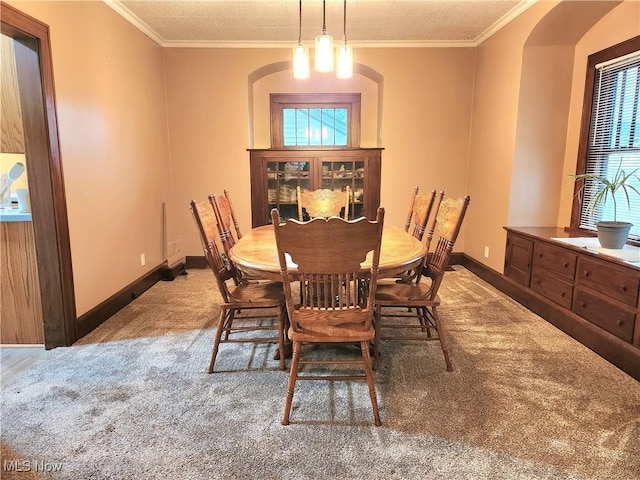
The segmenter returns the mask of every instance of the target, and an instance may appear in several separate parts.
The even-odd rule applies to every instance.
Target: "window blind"
[[[586,163],[586,173],[605,177],[611,181],[618,175],[628,175],[635,171],[629,184],[640,192],[640,50],[629,55],[596,66],[594,91]],[[594,206],[594,198],[601,186],[597,180],[590,179],[585,181],[580,214],[580,228],[595,230],[597,221],[608,220],[628,221],[634,224],[629,234],[635,238],[640,238],[640,195],[630,189],[627,190],[628,198],[623,189],[619,189],[614,198],[609,197],[597,207]]]

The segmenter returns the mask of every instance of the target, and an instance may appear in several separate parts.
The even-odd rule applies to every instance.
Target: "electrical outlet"
[[[484,256],[485,258],[489,258],[489,246],[485,246],[484,251]]]
[[[145,266],[146,264],[146,258],[144,253],[143,252],[140,256],[140,264],[141,266]]]

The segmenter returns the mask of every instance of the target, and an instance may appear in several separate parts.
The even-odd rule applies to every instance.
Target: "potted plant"
[[[628,237],[629,230],[633,226],[631,223],[617,220],[617,200],[615,194],[620,191],[624,193],[624,197],[628,208],[631,208],[629,193],[634,193],[640,196],[640,191],[631,183],[634,179],[640,183],[640,178],[637,174],[638,168],[628,173],[623,170],[621,161],[613,178],[611,179],[606,176],[592,173],[588,173],[577,175],[572,175],[575,180],[592,181],[595,189],[594,194],[589,206],[590,212],[594,212],[599,205],[605,206],[610,199],[612,201],[613,213],[613,221],[600,221],[596,223],[597,228],[598,240],[603,248],[620,249],[624,246]],[[583,184],[580,190],[585,187]]]

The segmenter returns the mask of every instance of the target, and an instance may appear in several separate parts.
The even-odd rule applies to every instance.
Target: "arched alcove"
[[[555,225],[557,222],[563,178],[563,172],[574,71],[575,46],[584,35],[605,15],[622,2],[616,1],[578,1],[561,3],[549,11],[533,29],[524,43],[519,92],[508,224],[539,226]]]
[[[346,80],[337,79],[331,74],[321,74],[312,72],[311,77],[305,80],[297,80],[292,77],[292,61],[282,61],[265,65],[255,70],[248,75],[247,95],[248,99],[248,143],[251,148],[268,148],[265,130],[268,124],[268,102],[263,97],[269,93],[296,93],[355,92],[363,94],[362,116],[364,121],[363,125],[362,146],[382,147],[382,124],[384,81],[382,74],[368,66],[358,63],[354,63],[354,79]],[[275,81],[264,89],[259,88],[261,82],[265,81],[270,76]],[[276,84],[279,91],[265,91],[275,89]],[[368,124],[368,119],[375,119]],[[290,74],[285,78],[284,73]]]

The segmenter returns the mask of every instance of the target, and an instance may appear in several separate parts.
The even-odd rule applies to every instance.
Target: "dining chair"
[[[444,190],[437,193],[435,189],[428,193],[420,192],[417,186],[412,193],[408,215],[405,224],[405,231],[418,240],[422,240],[426,231],[427,235],[426,242],[427,252],[434,232],[435,220],[441,202],[444,196]],[[417,268],[403,273],[398,277],[404,282],[412,282],[417,272]]]
[[[365,218],[350,221],[337,217],[313,219],[307,222],[291,220],[281,224],[277,208],[271,211],[290,325],[287,335],[293,344],[293,354],[291,362],[284,414],[281,424],[288,425],[296,382],[300,380],[355,380],[367,382],[376,426],[381,426],[370,355],[369,345],[376,335],[373,326],[374,302],[377,281],[384,214],[384,208],[378,208],[376,220],[371,222]],[[328,344],[360,344],[360,354],[359,358],[345,358],[339,355],[328,358],[318,358],[305,352],[305,359],[300,358],[303,344]],[[339,373],[304,373],[301,367],[308,365],[340,365],[354,364],[363,366],[364,373],[359,375]],[[292,286],[297,278],[301,290],[300,295],[293,296]],[[363,270],[361,265],[371,253],[371,267]],[[289,269],[292,261],[297,267],[295,277]]]
[[[442,202],[435,221],[435,228],[438,238],[434,252],[427,254],[423,263],[423,268],[418,268],[416,277],[410,282],[388,282],[378,284],[375,298],[376,308],[375,318],[374,367],[379,360],[381,340],[401,340],[405,341],[418,340],[430,341],[439,340],[444,355],[447,371],[452,371],[446,336],[437,311],[441,301],[438,293],[454,246],[470,201],[470,196],[457,199],[447,199]],[[389,333],[393,330],[401,333]]]
[[[235,216],[229,193],[226,189],[222,195],[218,194],[212,194],[208,197],[215,213],[217,230],[226,255],[228,256],[230,250],[238,239],[242,237],[238,222]],[[231,230],[232,224],[235,231],[235,238]]]
[[[229,258],[223,259],[216,244],[216,221],[211,203],[206,201],[198,202],[192,200],[189,205],[198,230],[203,250],[208,263],[213,272],[221,299],[219,303],[221,311],[217,326],[208,372],[213,373],[220,343],[278,343],[279,367],[284,370],[287,344],[285,340],[285,332],[288,326],[284,293],[281,282],[249,282],[243,278]],[[277,331],[277,336],[260,336],[254,332],[266,333],[266,331]]]
[[[303,192],[299,185],[296,190],[298,209],[298,220],[302,221],[320,217],[342,216],[345,220],[349,218],[349,207],[351,195],[351,188],[347,185],[344,191],[340,190],[320,189]]]
[[[437,193],[435,189],[430,192],[419,192],[419,187],[416,187],[412,193],[409,211],[405,225],[405,231],[409,233],[417,239],[422,240],[425,232],[427,231],[427,223],[431,215],[432,209],[437,209],[444,196],[444,191]]]
[[[223,194],[210,194],[208,198],[215,215],[217,231],[224,251],[225,261],[230,257],[230,250],[242,236],[238,222],[235,216],[229,193],[226,189]],[[249,275],[236,268],[237,277],[246,280],[258,281],[263,279],[253,275]]]

